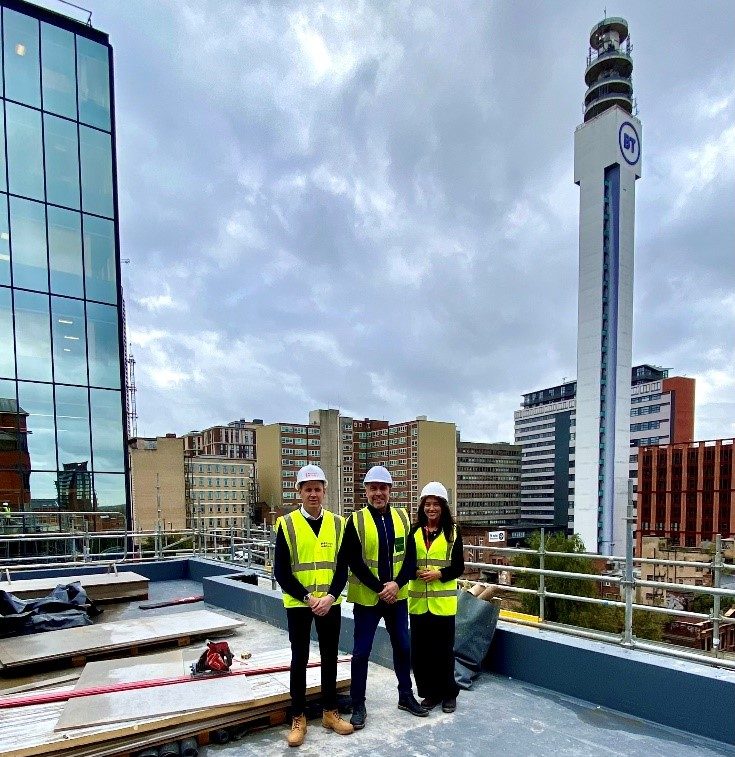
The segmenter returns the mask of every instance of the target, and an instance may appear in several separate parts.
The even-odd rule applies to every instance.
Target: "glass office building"
[[[107,35],[84,24],[19,0],[0,0],[2,52],[0,130],[0,507],[5,511],[98,511],[98,516],[87,519],[92,528],[106,529],[128,515],[124,374],[112,76],[112,52]]]

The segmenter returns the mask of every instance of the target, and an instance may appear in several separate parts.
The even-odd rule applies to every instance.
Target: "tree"
[[[547,621],[618,634],[623,632],[624,625],[624,609],[620,608],[550,597],[545,597],[544,617]],[[544,565],[546,569],[581,574],[600,574],[600,562],[582,554],[585,550],[581,537],[576,534],[570,537],[557,533],[546,537]],[[600,583],[594,580],[556,576],[545,576],[545,590],[553,593],[587,597],[600,597]],[[633,632],[637,637],[660,641],[665,620],[659,613],[634,610],[633,617]],[[515,574],[515,585],[524,588],[539,590],[539,576],[534,574]],[[521,594],[521,602],[524,612],[535,615],[539,615],[539,597],[531,594]],[[512,564],[521,567],[540,568],[540,558],[538,554],[523,554],[513,559]],[[537,531],[528,538],[529,549],[539,550],[542,535]],[[571,553],[571,556],[557,555],[553,553]]]

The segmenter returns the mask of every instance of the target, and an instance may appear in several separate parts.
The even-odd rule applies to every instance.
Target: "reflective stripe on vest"
[[[362,560],[377,579],[379,566],[378,555],[379,543],[378,528],[373,517],[365,507],[351,514],[353,519],[360,544]],[[410,529],[409,519],[405,509],[391,507],[389,511],[392,517],[395,538],[392,558],[393,564],[392,578],[396,579],[405,558],[406,543]],[[377,604],[378,598],[377,594],[361,582],[351,573],[348,582],[348,589],[347,600],[360,605],[373,606]],[[397,598],[405,600],[408,596],[408,584],[399,590]],[[402,547],[396,551],[396,545],[401,545],[402,539]]]
[[[444,581],[438,580],[428,582],[418,579],[412,579],[409,583],[408,606],[409,614],[422,614],[429,612],[434,615],[443,616],[457,615],[457,580]],[[417,556],[417,569],[428,569],[437,570],[451,565],[451,554],[454,543],[454,538],[448,543],[442,531],[436,537],[427,551],[422,531],[419,527],[414,534]]]
[[[329,511],[323,510],[322,523],[317,536],[300,511],[297,510],[278,519],[277,528],[282,528],[288,545],[291,561],[291,567],[294,577],[303,585],[307,592],[317,597],[326,596],[336,569],[337,556],[344,532],[344,518]],[[284,607],[306,607],[303,597],[297,598],[283,592]],[[336,598],[336,603],[343,601],[341,596]]]

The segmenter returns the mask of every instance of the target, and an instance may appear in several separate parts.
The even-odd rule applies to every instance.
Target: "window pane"
[[[19,404],[28,415],[26,419],[28,431],[28,444],[32,469],[43,470],[56,470],[56,454],[52,386],[48,384],[39,384],[24,382],[18,382]]]
[[[73,387],[57,385],[55,394],[56,402],[57,444],[59,470],[72,463],[88,463],[91,469],[90,433],[87,388]]]
[[[56,382],[83,385],[87,385],[85,323],[84,316],[84,305],[82,301],[58,297],[51,297],[54,364],[54,374]]]
[[[52,292],[74,296],[83,297],[81,223],[81,217],[79,213],[58,208],[47,206],[48,226],[49,261]]]
[[[44,511],[55,510],[57,507],[57,474],[33,471],[30,475],[30,509],[33,511]]]
[[[37,111],[7,102],[6,107],[6,120],[9,186],[12,193],[44,201],[43,155],[41,131],[41,114]]]
[[[80,126],[81,169],[82,183],[82,197],[83,209],[87,212],[109,217],[113,217],[112,180],[111,143],[110,135],[84,126]]]
[[[122,401],[120,392],[92,389],[90,393],[91,397],[91,407],[94,471],[124,472],[124,458],[122,416]]]
[[[74,35],[70,32],[41,22],[42,75],[43,97],[43,104],[44,110],[54,112],[75,119],[77,115],[76,108],[76,86],[74,64]]]
[[[85,38],[77,36],[77,45],[79,106],[79,120],[88,124],[110,131],[110,105],[108,61],[108,48]]]
[[[79,209],[79,182],[78,159],[77,128],[76,124],[54,116],[44,115],[44,133],[46,176],[46,196],[48,202]]]
[[[0,194],[0,285],[10,285],[10,256],[8,210],[7,195]],[[0,147],[0,153],[4,152]]]
[[[117,312],[116,307],[89,302],[87,306],[87,330],[89,365],[89,379],[90,385],[103,387],[120,388],[120,374],[118,324]]]
[[[27,449],[27,434],[25,414],[18,411],[16,395],[16,382],[8,380],[0,380],[0,403],[3,407],[0,425],[1,454],[0,455],[0,504],[7,502],[11,509],[20,509],[28,502],[30,495],[28,488],[28,473],[30,465]]]
[[[14,294],[15,303],[16,351],[18,378],[30,380],[51,381],[51,348],[49,328],[48,296],[44,295],[16,290]]]
[[[15,355],[13,333],[11,296],[11,289],[0,286],[0,376],[12,378],[15,376]]]
[[[41,203],[10,197],[10,223],[12,238],[12,250],[13,282],[15,286],[42,291],[48,291],[48,277],[46,247],[45,208]]]
[[[40,108],[39,30],[38,20],[5,8],[3,14],[5,61],[5,97]]]
[[[87,298],[117,304],[117,284],[115,258],[114,226],[112,222],[107,220],[85,215],[83,219],[84,227],[84,249],[86,294]]]
[[[6,176],[5,148],[0,149],[0,191],[7,191]],[[4,146],[5,142],[5,117],[4,108],[0,106],[0,146]]]
[[[78,462],[65,463],[62,470],[58,472],[57,486],[60,509],[66,511],[88,511],[93,509],[92,480],[90,461],[86,460]]]
[[[94,478],[95,493],[97,497],[98,507],[101,510],[113,511],[117,512],[124,517],[125,513],[125,505],[126,499],[124,474],[107,474],[95,473]]]

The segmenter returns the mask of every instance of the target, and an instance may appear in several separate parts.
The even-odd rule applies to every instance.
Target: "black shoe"
[[[422,699],[420,703],[421,706],[429,711],[433,709],[439,704],[439,700],[432,699],[432,698],[427,697]]]
[[[422,706],[415,698],[412,693],[402,695],[399,699],[398,709],[406,711],[418,717],[427,717],[429,713],[428,709]]]
[[[360,730],[364,728],[367,715],[365,704],[353,704],[352,709],[352,716],[351,714],[350,722],[353,726],[355,730]]]
[[[449,699],[445,699],[442,703],[442,711],[445,713],[451,713],[455,712],[456,708],[456,697],[454,697]]]

